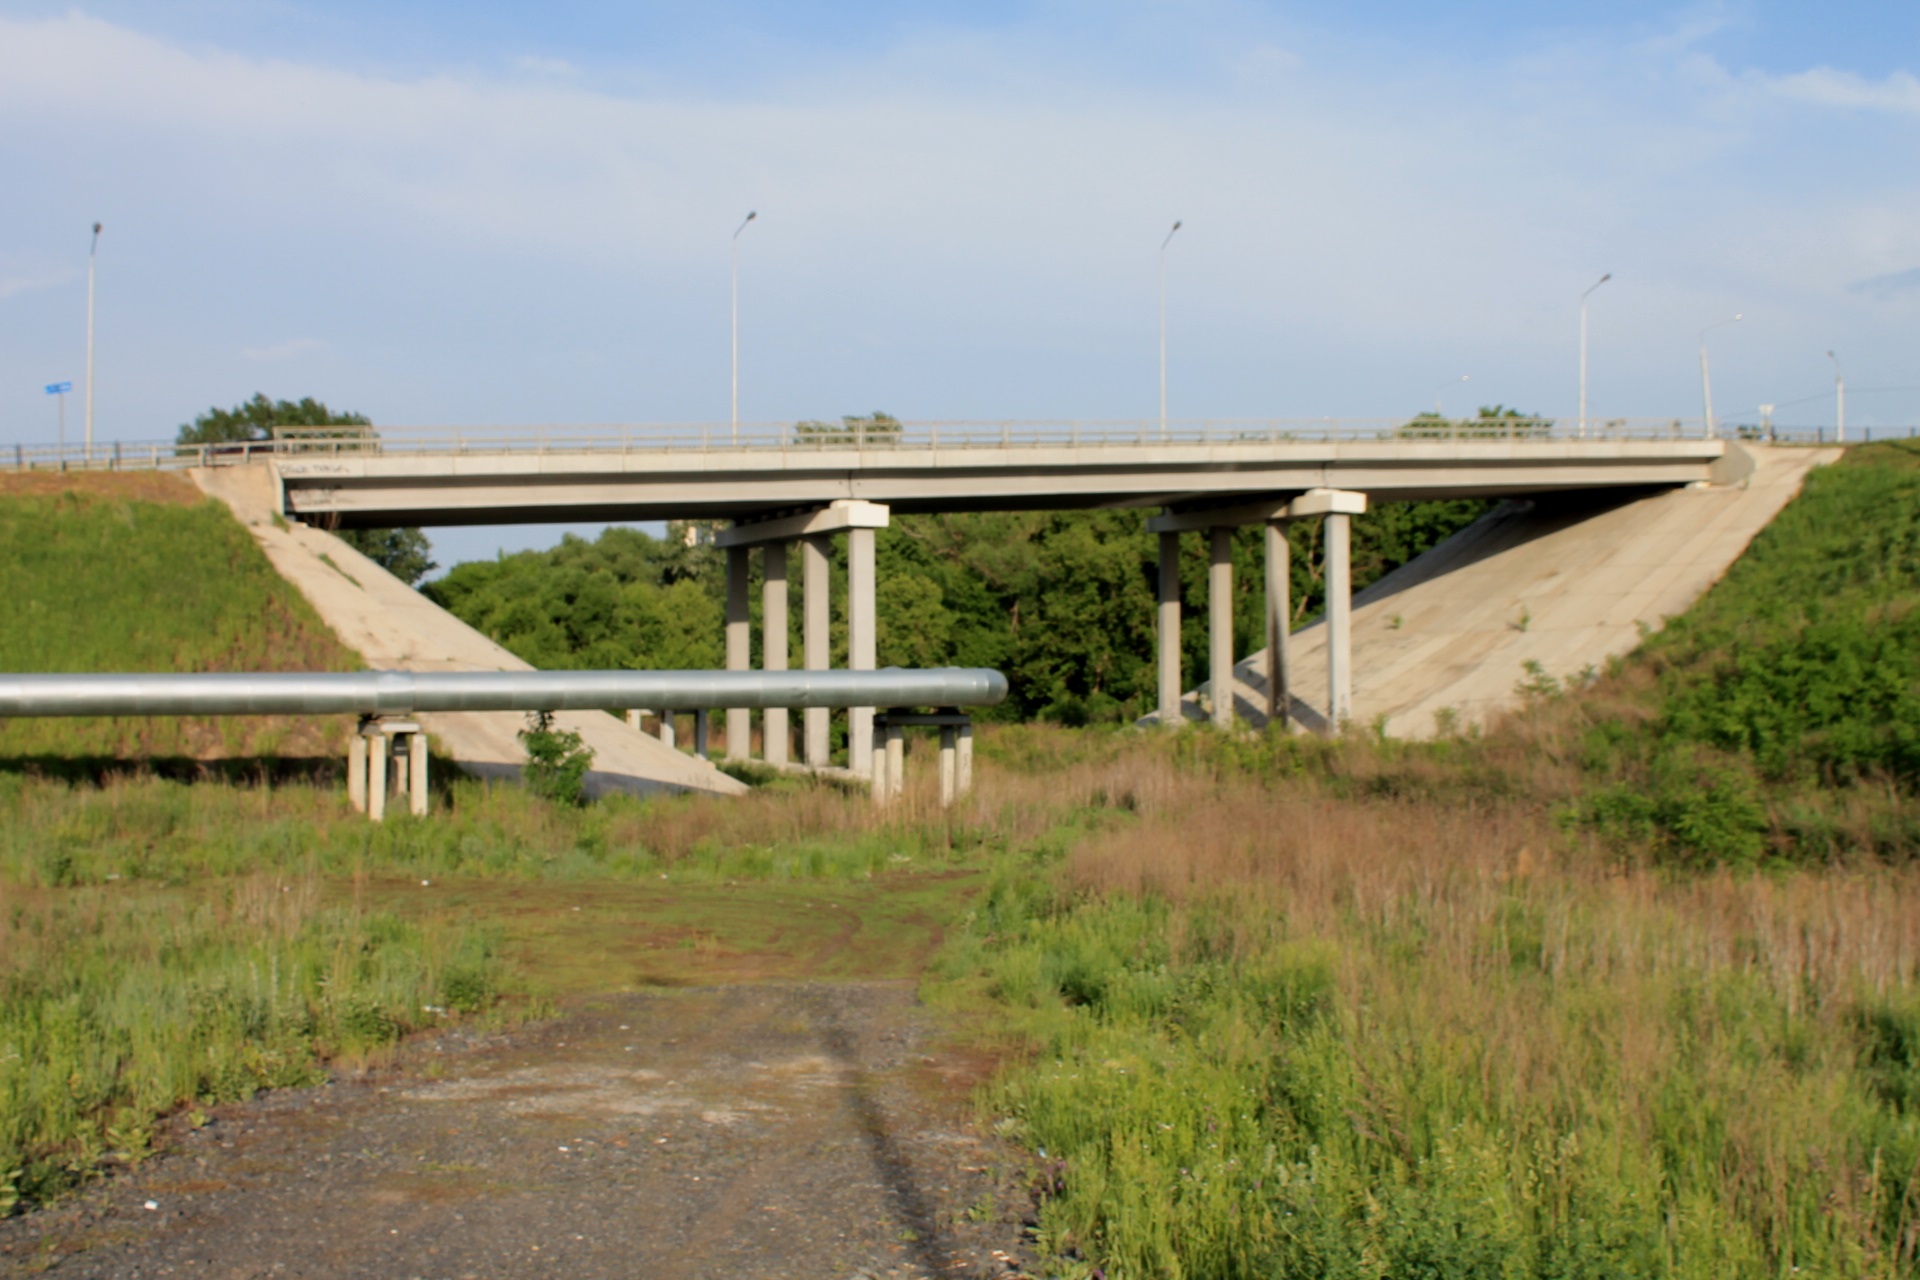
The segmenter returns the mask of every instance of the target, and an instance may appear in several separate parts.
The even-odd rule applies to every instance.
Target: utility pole
[[[1844,376],[1835,352],[1830,350],[1827,354],[1834,365],[1836,372],[1836,443],[1845,443],[1845,415]]]
[[[731,363],[731,428],[732,442],[737,446],[739,442],[738,378],[738,243],[740,235],[757,216],[757,212],[751,210],[732,236],[731,337],[732,358]]]
[[[94,386],[95,283],[97,248],[103,225],[96,221],[92,226],[92,239],[89,252],[87,310],[85,412],[85,444],[87,456],[91,457],[94,428]]]
[[[1592,293],[1611,279],[1611,272],[1605,274],[1580,296],[1579,405],[1579,420],[1578,433],[1580,438],[1585,438],[1587,434],[1588,410],[1588,318],[1587,299]]]
[[[1166,250],[1172,238],[1182,227],[1182,221],[1176,220],[1167,234],[1160,249],[1159,260],[1159,409],[1161,437],[1164,442],[1167,438],[1167,389],[1166,294]]]

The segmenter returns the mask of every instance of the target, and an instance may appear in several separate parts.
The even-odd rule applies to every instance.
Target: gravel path
[[[592,999],[561,1018],[473,1044],[450,1038],[411,1055],[405,1069],[225,1108],[159,1158],[52,1208],[0,1224],[0,1275],[80,1277],[417,1277],[421,1280],[508,1277],[982,1277],[1014,1274],[1027,1202],[1009,1156],[968,1128],[964,1071],[932,1055],[930,1028],[907,986],[886,984],[734,986]]]

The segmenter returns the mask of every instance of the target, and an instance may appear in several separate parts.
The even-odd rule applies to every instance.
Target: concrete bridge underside
[[[1743,475],[1747,457],[1729,441],[1696,439],[1273,441],[1086,446],[838,447],[464,451],[284,455],[270,460],[286,512],[332,528],[602,520],[751,519],[850,499],[879,503],[901,513],[977,510],[1183,507],[1241,502],[1323,488],[1364,492],[1377,501],[1519,496],[1559,491],[1729,482]]]

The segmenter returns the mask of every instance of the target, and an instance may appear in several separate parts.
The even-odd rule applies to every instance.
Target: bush
[[[577,807],[585,801],[585,780],[595,754],[586,747],[579,732],[554,729],[552,712],[529,713],[526,727],[519,734],[529,756],[522,773],[530,790],[553,803]]]

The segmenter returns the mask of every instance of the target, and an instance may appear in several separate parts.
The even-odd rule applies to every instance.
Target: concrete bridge
[[[1223,726],[1246,701],[1247,679],[1236,683],[1231,621],[1231,530],[1252,524],[1265,528],[1268,635],[1252,717],[1336,727],[1354,716],[1348,524],[1372,502],[1474,497],[1534,500],[1578,493],[1642,494],[1741,484],[1754,470],[1752,451],[1679,420],[1605,423],[1586,436],[1544,420],[1512,418],[1450,422],[1341,420],[1204,422],[889,423],[536,429],[290,429],[271,442],[187,450],[115,450],[116,465],[219,465],[254,461],[277,512],[323,529],[594,520],[708,519],[731,522],[715,539],[728,553],[726,653],[730,670],[750,665],[749,556],[763,557],[764,665],[786,669],[790,546],[799,548],[805,669],[829,666],[827,572],[833,538],[847,538],[850,667],[872,669],[876,654],[874,535],[897,512],[1137,508],[1160,537],[1158,716],[1167,721],[1185,714],[1180,653],[1179,538],[1200,533],[1209,543],[1209,682],[1233,693],[1209,699],[1204,712]],[[1323,686],[1302,697],[1288,663],[1290,525],[1301,520],[1323,520],[1329,607],[1313,655]],[[865,774],[872,767],[872,709],[854,709],[849,720],[850,767]],[[805,763],[826,764],[827,713],[807,711],[799,741]],[[786,764],[791,738],[784,710],[766,711],[763,738],[769,763]],[[748,711],[727,712],[728,754],[742,757],[751,738]]]
[[[1147,526],[1160,535],[1158,703],[1162,718],[1176,717],[1181,704],[1179,538],[1192,531],[1210,540],[1210,672],[1225,683],[1233,672],[1231,529],[1256,523],[1267,529],[1268,651],[1276,656],[1266,686],[1266,718],[1288,720],[1295,697],[1287,665],[1289,525],[1299,520],[1324,520],[1328,593],[1325,703],[1313,722],[1337,726],[1353,716],[1348,522],[1372,501],[1533,496],[1587,490],[1649,490],[1737,482],[1753,468],[1750,456],[1732,441],[1688,435],[1680,422],[1612,424],[1605,434],[1583,439],[1541,420],[1495,419],[1453,423],[1251,422],[1186,424],[1096,423],[833,425],[497,435],[457,427],[433,433],[300,432],[288,434],[268,460],[283,513],[326,527],[479,524],[565,520],[721,519],[733,522],[716,540],[728,553],[726,665],[741,670],[750,663],[749,555],[757,548],[763,559],[763,657],[771,670],[787,667],[788,546],[801,547],[804,667],[823,670],[828,662],[828,540],[844,533],[848,541],[850,666],[870,670],[876,649],[874,534],[896,512],[1112,508],[1158,509]],[[849,765],[864,773],[872,761],[872,708],[849,715]],[[800,749],[807,764],[824,764],[828,747],[827,712],[806,711]],[[787,764],[790,731],[783,710],[767,711],[762,738],[769,763]],[[751,738],[749,711],[727,712],[728,754],[740,756]],[[1209,709],[1216,723],[1231,723],[1235,700],[1222,696]]]

